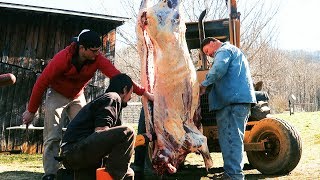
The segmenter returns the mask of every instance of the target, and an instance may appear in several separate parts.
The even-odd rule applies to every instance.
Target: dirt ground
[[[247,159],[245,166],[244,171],[246,179],[250,180],[263,179],[296,179],[311,180],[320,179],[320,170],[319,150],[320,146],[319,146],[305,150],[299,163],[297,167],[289,174],[280,176],[268,175],[264,175],[249,165]],[[150,180],[162,179],[175,180],[206,180],[213,179],[223,172],[223,164],[222,160],[221,153],[211,153],[212,157],[214,161],[214,167],[207,172],[203,165],[202,158],[200,155],[193,154],[189,154],[186,160],[185,165],[182,169],[179,170],[176,174],[168,176],[165,175],[161,177],[155,175],[146,169],[145,179]],[[1,162],[0,171],[0,180],[11,180],[15,179],[20,180],[28,180],[41,179],[43,172],[41,161],[41,156],[37,156],[37,161],[32,163],[19,162],[2,164],[2,160],[6,155],[0,155]],[[35,156],[34,154],[29,156]]]
[[[245,164],[244,169],[245,179],[251,180],[264,179],[296,179],[311,180],[320,179],[320,158],[319,153],[320,144],[315,147],[309,148],[304,151],[301,159],[299,163],[295,169],[290,173],[286,175],[265,175],[261,174],[258,170],[254,169],[248,162],[245,157]],[[221,153],[212,153],[211,155],[214,161],[214,167],[207,172],[203,164],[201,155],[189,154],[183,168],[179,170],[177,174],[172,175],[168,176],[158,177],[154,175],[150,172],[146,170],[146,179],[159,179],[182,180],[203,180],[216,179],[223,171],[223,163]]]
[[[280,115],[281,118],[290,121],[290,124],[294,126],[298,131],[302,140],[302,156],[300,161],[296,168],[289,174],[279,176],[275,175],[264,175],[249,165],[247,158],[245,161],[245,166],[244,171],[246,179],[252,180],[259,179],[305,179],[309,180],[320,179],[320,131],[319,133],[320,125],[320,112],[315,112],[311,113],[297,113],[292,117],[290,117],[286,114]],[[41,155],[26,155],[22,154],[16,155],[1,155],[0,156],[0,180],[8,180],[17,179],[22,180],[41,179],[43,172],[41,159]],[[223,163],[221,153],[212,153],[211,155],[214,162],[214,167],[207,172],[204,167],[202,157],[192,153],[187,156],[185,164],[183,168],[178,170],[176,174],[168,176],[165,175],[161,177],[157,176],[147,170],[145,178],[150,180],[159,179],[186,180],[202,180],[213,179],[223,172]]]
[[[274,115],[275,117],[286,120],[290,124],[297,130],[300,135],[302,142],[302,155],[300,160],[298,164],[295,169],[288,174],[284,175],[264,175],[250,165],[245,154],[245,164],[244,169],[245,179],[251,180],[262,179],[296,179],[311,180],[320,179],[320,111],[316,112],[308,112],[295,113],[294,115],[290,116],[288,112],[282,113],[283,114]],[[200,155],[192,154],[188,154],[184,167],[178,171],[178,173],[173,175],[160,177],[155,176],[151,173],[146,172],[146,179],[165,179],[184,180],[188,179],[193,180],[201,180],[216,179],[217,176],[223,172],[223,164],[222,157],[221,153],[211,153],[211,156],[214,162],[214,167],[207,172],[204,167],[202,158]]]

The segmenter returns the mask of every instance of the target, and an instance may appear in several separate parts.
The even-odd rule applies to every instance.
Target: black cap
[[[77,43],[80,45],[82,45],[86,48],[91,48],[100,47],[101,45],[101,41],[100,36],[97,32],[89,30],[90,29],[85,29],[81,31],[77,38]]]

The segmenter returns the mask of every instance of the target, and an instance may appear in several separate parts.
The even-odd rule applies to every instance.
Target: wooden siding
[[[2,87],[0,89],[0,118],[1,126],[0,130],[1,138],[0,136],[1,147],[1,151],[14,149],[19,150],[25,139],[25,130],[6,130],[7,126],[8,127],[18,126],[22,124],[22,119],[21,117],[26,108],[26,103],[30,96],[33,85],[36,79],[36,75],[33,71],[16,66],[4,63],[0,63],[0,73],[12,73],[16,76],[17,80],[15,84],[10,86]],[[30,139],[32,143],[37,147],[41,148],[42,142],[42,135],[38,132],[34,132],[30,131]],[[36,126],[43,126],[43,113],[40,113],[39,114],[33,123]],[[40,106],[40,112],[41,112],[42,108]],[[38,150],[41,151],[41,149]]]
[[[72,37],[77,36],[81,30],[86,28],[94,30],[102,34],[103,36],[103,51],[108,53],[109,56],[114,57],[115,31],[115,25],[110,24],[93,19],[87,18],[66,17],[62,15],[41,13],[17,12],[3,8],[0,8],[0,15],[1,19],[0,24],[0,42],[1,62],[17,65],[26,68],[31,69],[36,72],[41,72],[45,64],[59,51],[70,44]]]
[[[113,63],[115,55],[115,50],[116,28],[121,22],[108,21],[103,19],[98,19],[40,12],[3,8],[0,8],[0,74],[9,72],[14,74],[18,78],[15,85],[0,88],[0,133],[1,151],[20,150],[23,144],[26,140],[26,134],[25,130],[6,130],[7,127],[17,126],[22,124],[22,113],[25,111],[32,89],[37,77],[42,71],[48,62],[56,53],[64,48],[71,43],[71,39],[85,28],[97,31],[102,35],[103,42],[102,47],[102,51]],[[85,88],[86,101],[90,101],[97,96],[104,92],[108,80],[98,71],[87,88]],[[38,130],[29,130],[29,145],[26,152],[31,153],[42,153],[42,131]],[[44,111],[43,106],[41,106],[33,123],[34,126],[43,126]],[[65,125],[69,121],[65,119]]]

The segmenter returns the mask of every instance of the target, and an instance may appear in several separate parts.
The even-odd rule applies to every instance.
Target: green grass
[[[16,155],[0,155],[1,159],[1,162],[5,164],[11,163],[20,164],[26,164],[24,163],[31,164],[38,164],[42,159],[42,155],[40,154],[36,154],[31,156],[27,154],[18,154]]]
[[[320,144],[320,132],[319,134],[315,134],[315,142],[316,144]]]
[[[297,112],[290,116],[290,114],[289,113],[275,114],[274,116],[278,118],[286,120],[288,122],[297,129],[304,143],[308,143],[314,144],[312,143],[320,144],[320,130],[319,132],[320,126],[320,111],[316,111],[318,112]]]
[[[0,157],[1,166],[0,167],[0,179],[3,180],[10,180],[17,179],[22,180],[41,179],[41,177],[43,173],[42,160],[42,155],[40,154],[29,155],[27,154],[14,154],[10,155],[2,154]]]
[[[302,142],[302,156],[298,165],[290,174],[282,176],[277,176],[263,175],[249,165],[247,159],[246,161],[244,173],[246,174],[246,179],[320,179],[320,151],[319,153],[320,145],[320,111],[318,112],[297,112],[293,115],[290,116],[289,113],[276,114],[272,116],[285,120],[295,128],[299,132]],[[34,155],[18,154],[13,155],[0,155],[0,180],[7,180],[16,179],[23,180],[40,179],[43,173],[42,162],[42,156],[39,154]],[[179,170],[178,173],[163,179],[180,179],[184,180],[193,179],[197,180],[212,179],[215,175],[219,174],[224,170],[222,169],[223,163],[221,153],[210,153],[214,162],[214,167],[207,172],[205,170],[201,156],[192,153],[187,156],[184,168]],[[152,174],[148,175],[146,179],[160,179],[160,178]],[[137,129],[137,124],[127,124],[133,126],[136,131]]]

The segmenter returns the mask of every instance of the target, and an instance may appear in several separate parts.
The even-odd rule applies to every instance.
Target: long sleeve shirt
[[[32,92],[28,106],[28,111],[34,113],[36,112],[41,103],[42,97],[47,88],[49,87],[53,89],[62,95],[69,99],[73,99],[79,96],[83,93],[85,87],[93,76],[96,71],[99,70],[105,75],[110,78],[120,73],[109,60],[100,53],[96,56],[95,60],[87,63],[78,71],[72,62],[72,58],[75,53],[77,53],[76,43],[72,43],[64,49],[57,53],[53,58],[48,64],[42,73],[37,80],[33,88]],[[141,95],[144,93],[145,89],[138,84],[134,83],[134,92],[139,95]]]
[[[65,133],[62,142],[67,143],[76,142],[87,137],[95,132],[95,128],[100,127],[104,127],[106,126],[110,128],[122,125],[122,122],[120,118],[120,114],[122,109],[121,104],[121,98],[117,93],[113,92],[109,92],[103,94],[83,107],[72,121],[68,125],[67,131]]]
[[[211,85],[212,87],[208,95],[209,97],[209,110],[218,110],[222,108],[231,104],[244,103],[255,103],[256,101],[251,75],[248,62],[246,58],[240,49],[228,43],[223,43],[221,47],[217,50],[214,56],[214,62],[205,79],[201,84],[206,87]]]

